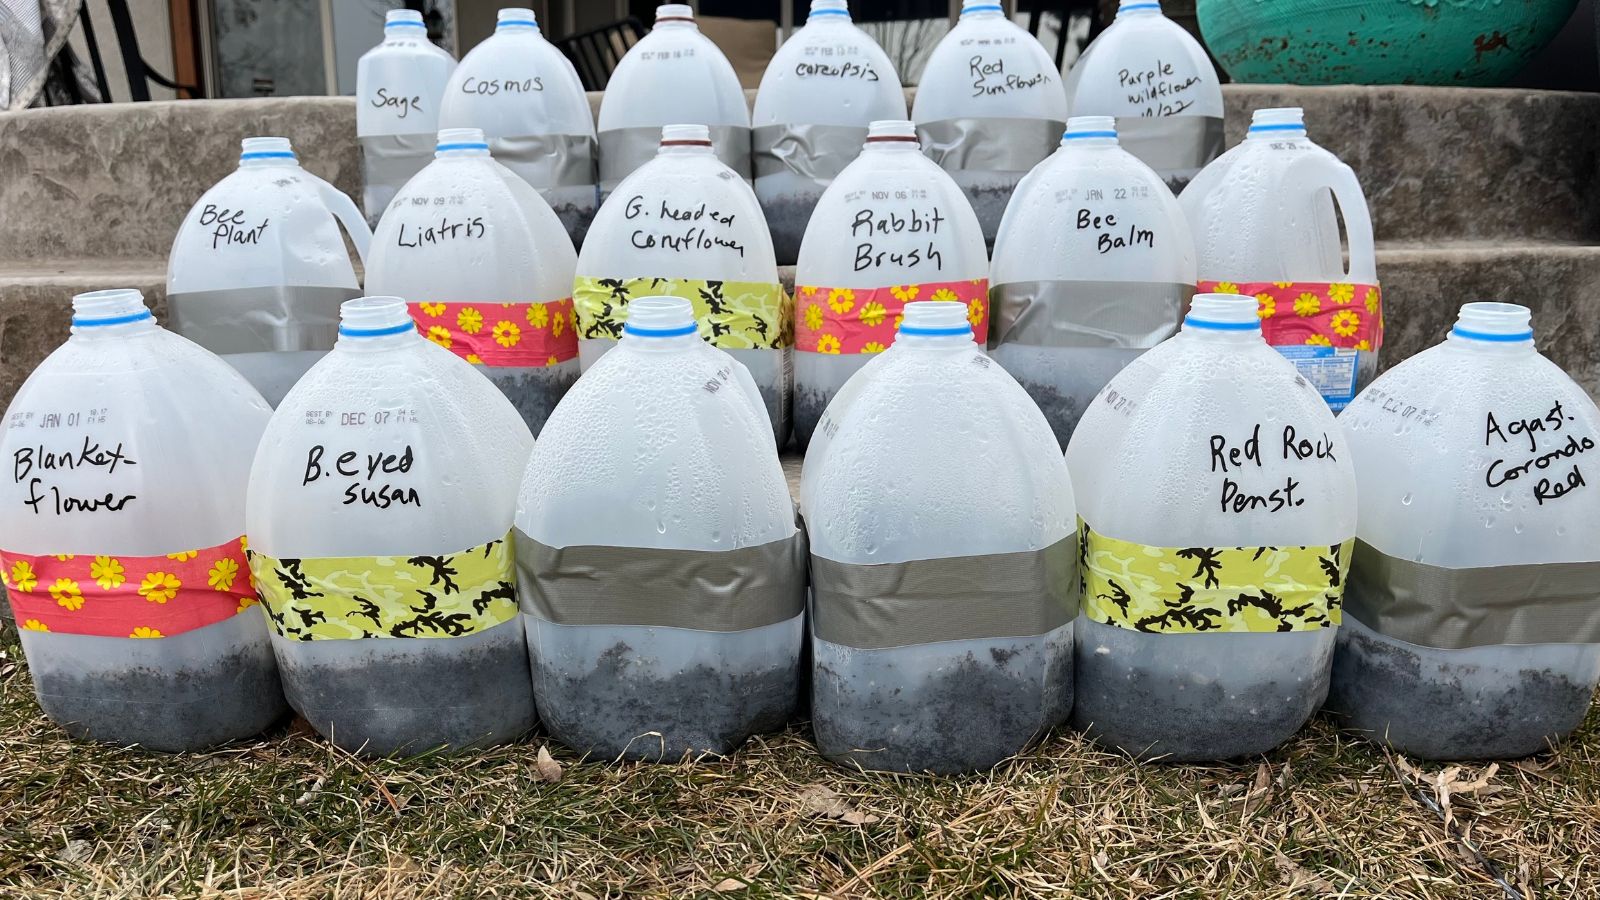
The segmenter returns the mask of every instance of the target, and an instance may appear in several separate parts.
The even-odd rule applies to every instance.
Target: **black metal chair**
[[[132,16],[126,0],[105,0],[112,20],[116,40],[121,53],[128,84],[130,99],[136,102],[151,101],[149,83],[153,82],[176,91],[187,92],[192,99],[204,96],[200,86],[181,84],[163,75],[145,61],[139,48]],[[101,97],[108,101],[111,95],[109,83],[89,11],[85,8],[79,17],[83,30],[92,68]]]
[[[561,38],[555,43],[574,65],[586,90],[591,91],[603,91],[623,54],[643,37],[649,31],[639,19],[630,17],[621,21],[595,29]]]

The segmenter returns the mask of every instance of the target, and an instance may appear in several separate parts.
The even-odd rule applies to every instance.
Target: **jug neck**
[[[1258,109],[1253,112],[1251,124],[1246,135],[1246,141],[1263,141],[1282,140],[1288,138],[1305,138],[1307,134],[1304,124],[1303,109],[1296,107],[1282,108]]]
[[[976,346],[966,304],[955,301],[914,301],[905,305],[903,318],[895,338],[894,347],[914,351],[964,349],[970,349]]]
[[[692,7],[686,4],[661,4],[656,9],[653,29],[698,31],[698,27],[695,21]]]
[[[1151,18],[1163,16],[1160,4],[1157,0],[1125,0],[1119,7],[1115,16],[1116,20],[1128,19],[1140,17]]]
[[[1114,148],[1119,146],[1114,116],[1078,116],[1069,118],[1060,143],[1060,147],[1089,148]]]
[[[490,157],[489,146],[482,130],[478,128],[455,128],[439,130],[437,137],[435,159],[484,159]]]
[[[1531,312],[1528,307],[1515,304],[1498,302],[1474,302],[1465,304],[1460,309],[1457,321],[1447,337],[1448,345],[1470,352],[1509,355],[1529,354],[1535,351],[1534,334],[1531,324]]]
[[[360,297],[343,303],[340,308],[340,323],[335,350],[351,352],[378,352],[409,346],[422,339],[402,297]]]
[[[688,156],[713,156],[714,152],[708,126],[703,125],[681,124],[663,126],[657,155]]]
[[[959,17],[959,21],[964,22],[968,21],[1004,19],[1003,7],[993,0],[964,0],[962,10]]]
[[[1182,333],[1192,340],[1243,345],[1265,344],[1260,326],[1259,303],[1253,296],[1234,294],[1196,294],[1192,300],[1190,309],[1182,322]]]
[[[408,9],[387,11],[384,29],[385,43],[395,43],[427,38],[427,27],[420,12]]]
[[[692,304],[684,298],[665,296],[648,296],[635,299],[628,304],[620,345],[639,352],[659,353],[666,352],[680,352],[701,342]]]
[[[848,23],[852,21],[848,8],[848,0],[811,0],[806,25],[838,23]]]
[[[288,138],[274,137],[253,137],[244,139],[241,143],[240,168],[270,168],[274,167],[299,168],[299,163]]]
[[[916,133],[914,123],[908,120],[879,120],[869,123],[869,132],[863,147],[864,153],[921,153],[920,146]]]
[[[539,34],[540,31],[534,11],[528,8],[503,8],[498,11],[495,34],[509,33],[514,34]]]
[[[71,340],[79,341],[119,340],[160,330],[140,291],[133,289],[109,289],[78,294],[72,298]]]

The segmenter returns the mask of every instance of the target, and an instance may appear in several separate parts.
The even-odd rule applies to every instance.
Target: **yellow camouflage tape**
[[[300,641],[379,638],[444,638],[466,636],[509,621],[518,615],[511,537],[504,538],[452,553],[437,556],[276,559],[251,550],[250,566],[272,628],[283,638]]]
[[[1342,598],[1354,538],[1337,545],[1293,547],[1160,548],[1119,540],[1099,534],[1081,519],[1083,610],[1091,620],[1126,629],[1152,633],[1248,632],[1252,633],[1306,631],[1337,626],[1341,621]]]
[[[580,276],[575,279],[573,293],[580,337],[588,339],[620,338],[628,304],[635,298],[649,296],[672,296],[692,301],[701,337],[720,349],[780,349],[794,344],[794,315],[792,302],[778,283],[669,278],[632,278],[620,279]]]

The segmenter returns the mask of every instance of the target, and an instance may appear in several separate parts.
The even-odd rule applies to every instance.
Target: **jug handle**
[[[329,183],[317,176],[311,175],[326,207],[330,210],[349,235],[364,268],[365,268],[372,235],[364,217],[352,199]]]
[[[1325,188],[1331,191],[1336,206],[1344,220],[1347,242],[1348,261],[1345,265],[1345,278],[1350,279],[1358,268],[1357,260],[1368,260],[1367,270],[1373,273],[1370,277],[1376,280],[1375,243],[1369,208],[1356,175],[1350,167],[1337,159],[1312,156],[1303,158],[1285,172],[1284,183],[1294,184],[1307,193],[1313,194]],[[1310,170],[1302,173],[1295,170],[1302,168]]]

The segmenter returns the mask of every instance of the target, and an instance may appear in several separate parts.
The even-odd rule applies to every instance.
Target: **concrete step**
[[[1600,241],[1600,95],[1541,91],[1398,87],[1302,87],[1230,85],[1225,88],[1230,141],[1241,138],[1252,108],[1285,104],[1305,107],[1312,136],[1356,168],[1373,208],[1378,237],[1385,240],[1495,239]],[[163,257],[184,214],[205,189],[235,168],[239,138],[263,133],[291,137],[306,167],[355,197],[361,190],[360,157],[354,138],[354,101],[349,98],[272,98],[256,100],[186,101],[51,108],[0,113],[0,259]]]
[[[1505,300],[1531,306],[1541,350],[1595,396],[1600,398],[1600,286],[1600,247],[1561,242],[1514,242],[1458,241],[1432,244],[1387,243],[1379,247],[1379,275],[1384,288],[1387,330],[1382,362],[1390,366],[1440,341],[1449,329],[1461,303],[1474,300]],[[134,287],[143,291],[161,318],[165,315],[165,261],[157,257],[141,260],[67,259],[21,264],[0,263],[0,408],[4,407],[36,364],[65,338],[70,318],[70,297],[77,292],[112,287]],[[793,288],[793,268],[785,267],[781,273],[787,287]]]

